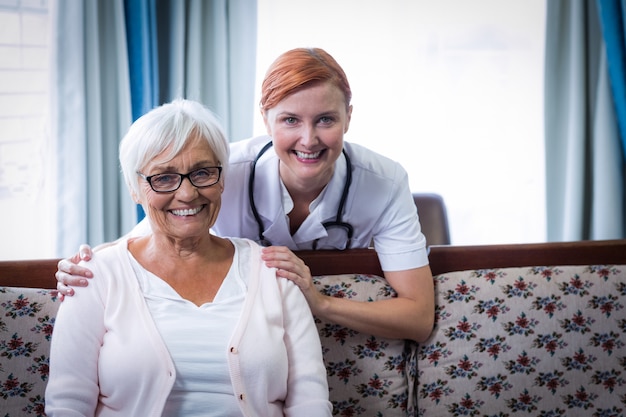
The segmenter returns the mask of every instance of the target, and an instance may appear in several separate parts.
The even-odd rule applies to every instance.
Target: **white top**
[[[399,163],[359,145],[344,142],[344,147],[350,158],[352,166],[352,180],[343,214],[343,221],[350,224],[355,229],[350,248],[367,248],[373,240],[383,271],[395,271],[417,268],[428,264],[426,244],[408,182],[408,175]],[[290,233],[288,213],[292,206],[289,195],[285,192],[279,174],[279,160],[273,148],[269,148],[257,162],[254,186],[254,201],[261,219],[265,237],[271,244],[286,246],[293,250],[313,249],[316,240],[318,249],[345,249],[347,241],[345,230],[337,227],[325,229],[322,223],[335,220],[345,183],[347,167],[345,157],[339,156],[335,171],[329,183],[311,207],[311,213],[292,237]],[[225,174],[225,188],[222,198],[222,207],[213,231],[220,236],[243,237],[259,242],[259,227],[252,213],[249,196],[249,183],[252,164],[262,147],[272,139],[268,136],[261,136],[230,144],[231,153],[228,170]],[[146,234],[148,226],[144,220],[131,234]]]
[[[132,259],[132,266],[135,271],[146,302],[158,330],[172,358],[176,371],[174,384],[165,404],[163,415],[170,416],[203,417],[242,416],[232,388],[226,353],[229,341],[241,315],[246,292],[245,280],[249,277],[250,247],[237,240],[232,242],[237,246],[232,265],[212,303],[206,303],[199,307],[182,297],[167,283],[142,267],[136,260]],[[240,264],[244,271],[236,271]]]

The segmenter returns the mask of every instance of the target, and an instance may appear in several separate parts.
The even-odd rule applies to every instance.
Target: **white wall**
[[[279,54],[294,47],[309,46],[322,47],[334,56],[346,71],[353,90],[353,118],[346,140],[363,144],[402,163],[409,172],[412,190],[420,192],[438,192],[446,200],[454,245],[545,241],[545,203],[543,135],[543,68],[545,0],[391,0],[383,2],[374,0],[259,0],[258,89],[266,69]],[[255,133],[264,134],[264,129],[256,107]]]

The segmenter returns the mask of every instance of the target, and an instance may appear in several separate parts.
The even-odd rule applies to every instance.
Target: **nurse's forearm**
[[[416,301],[406,298],[394,298],[370,302],[361,302],[348,299],[325,296],[323,301],[313,313],[320,318],[364,333],[387,338],[414,340],[420,342],[426,340],[432,331],[433,327],[434,311],[428,306],[421,305]]]

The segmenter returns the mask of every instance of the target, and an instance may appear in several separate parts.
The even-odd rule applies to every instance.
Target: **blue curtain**
[[[50,98],[52,140],[56,147],[58,206],[56,212],[57,237],[54,250],[55,256],[64,257],[75,253],[80,244],[87,243],[93,246],[116,239],[130,230],[138,220],[137,206],[131,199],[119,170],[118,145],[133,120],[155,106],[178,96],[197,99],[210,106],[220,117],[234,140],[252,135],[256,50],[256,0],[55,0],[50,3],[52,43]]]
[[[159,104],[158,99],[159,94],[158,85],[158,77],[156,33],[156,9],[155,0],[125,0],[125,19],[129,67],[132,110],[133,121]]]
[[[88,243],[93,246],[116,239],[130,229],[136,220],[133,203],[119,171],[118,144],[131,122],[131,116],[123,0],[91,0],[87,1],[57,0],[50,3],[52,40],[51,47],[50,119],[52,140],[56,148],[55,159],[58,165],[56,176],[57,182],[56,239],[54,253],[58,256],[67,256],[75,253],[81,243]]]
[[[178,97],[185,97],[203,102],[219,116],[229,137],[234,141],[251,136],[253,128],[254,91],[256,59],[256,0],[158,0],[125,0],[126,21],[133,119],[137,118],[153,107]],[[136,213],[139,220],[145,215],[139,205]]]
[[[158,66],[156,26],[156,7],[155,0],[125,0],[124,6],[125,12],[125,20],[128,54],[131,97],[132,119],[135,120],[159,104],[158,99],[159,94],[158,85]],[[141,220],[145,215],[141,205],[137,205],[137,219]]]
[[[623,148],[620,136],[617,103],[623,100],[623,92],[615,94],[616,83],[609,81],[609,65],[615,58],[609,56],[609,42],[602,37],[603,33],[614,29],[601,28],[598,4],[592,1],[578,0],[549,0],[547,4],[545,72],[545,113],[546,173],[548,240],[555,241],[614,239],[626,237],[625,189],[626,179]],[[623,66],[613,67],[623,77]]]
[[[597,0],[603,36],[605,41],[609,75],[613,101],[614,103],[624,156],[626,157],[626,43],[625,39],[626,33],[625,21],[626,19],[626,1],[622,0]]]

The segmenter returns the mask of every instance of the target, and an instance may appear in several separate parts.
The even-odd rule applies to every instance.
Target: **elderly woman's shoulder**
[[[91,260],[87,263],[96,263],[104,265],[123,262],[130,256],[128,250],[128,241],[134,238],[123,237],[113,242],[100,246],[94,251]]]

